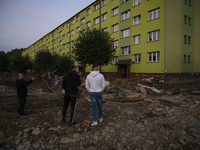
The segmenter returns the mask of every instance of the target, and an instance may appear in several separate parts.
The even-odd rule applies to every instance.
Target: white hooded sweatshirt
[[[103,92],[106,85],[105,82],[104,76],[98,71],[91,71],[89,75],[87,76],[86,81],[86,86],[85,86],[89,93],[92,92]]]

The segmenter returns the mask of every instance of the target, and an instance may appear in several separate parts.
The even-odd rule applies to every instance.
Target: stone
[[[90,124],[90,121],[86,120],[84,121],[89,124]]]
[[[132,120],[128,120],[127,122],[128,124],[132,124],[136,123],[136,122]]]
[[[52,127],[47,130],[51,131],[58,131],[58,128],[56,127]]]
[[[184,145],[186,145],[186,141],[185,143],[184,139],[180,138],[179,140],[181,144],[182,143]]]
[[[28,128],[26,128],[22,131],[27,132],[28,132],[32,130],[32,128],[30,127]]]
[[[25,146],[26,145],[20,145],[22,144],[18,145],[17,150],[23,150]]]
[[[177,100],[172,99],[167,97],[161,97],[157,99],[159,100],[158,101],[162,104],[170,106],[180,106],[181,104],[181,102]]]
[[[74,135],[73,133],[73,138],[75,139],[79,137],[81,135],[79,133],[75,133]]]
[[[126,137],[122,137],[121,141],[124,143],[128,142],[127,141],[127,138]]]
[[[72,141],[73,139],[69,137],[63,137],[60,142],[60,143],[65,144],[66,144]]]
[[[24,133],[24,138],[28,138],[30,136],[26,133]]]
[[[141,86],[140,89],[141,93],[146,94],[147,94],[147,92],[145,88]]]
[[[38,142],[36,143],[34,143],[32,144],[33,148],[37,149],[42,145]]]
[[[33,130],[32,133],[33,135],[37,135],[40,134],[40,130],[41,129],[37,128]]]

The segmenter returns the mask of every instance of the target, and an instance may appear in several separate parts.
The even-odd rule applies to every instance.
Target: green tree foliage
[[[0,52],[0,72],[2,75],[2,79],[3,77],[3,72],[7,71],[8,69],[9,60],[6,55],[5,52],[1,51]]]
[[[69,71],[69,66],[73,63],[71,59],[70,58],[66,56],[62,56],[57,54],[54,54],[53,57],[54,61],[53,59],[54,62],[52,68],[52,72],[56,73],[54,74],[60,76],[61,76],[65,74],[65,73]]]
[[[33,68],[33,62],[31,61],[29,56],[28,55],[24,56],[21,55],[21,54],[18,54],[14,55],[11,59],[11,65],[12,63],[11,67],[12,66],[11,70],[18,72],[20,72],[24,73],[28,70],[32,70]]]
[[[52,68],[54,61],[53,57],[49,51],[47,50],[45,51],[39,51],[36,55],[34,61],[34,70],[38,71],[42,74],[46,72],[48,72],[49,78],[50,78],[49,72]]]
[[[81,61],[82,65],[98,63],[100,65],[111,63],[116,51],[116,49],[114,49],[113,44],[114,40],[108,32],[103,32],[102,30],[94,28],[95,29],[91,29],[87,28],[86,30],[82,30],[79,34],[78,38],[77,38],[73,47],[73,51],[75,55],[75,57],[74,57],[76,61]]]

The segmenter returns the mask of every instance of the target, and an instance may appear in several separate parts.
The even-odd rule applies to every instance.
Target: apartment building
[[[200,0],[97,0],[57,27],[27,48],[22,55],[28,54],[33,60],[36,53],[41,50],[48,49],[51,53],[55,52],[62,55],[64,54],[73,57],[72,47],[77,37],[80,30],[87,28],[101,28],[103,31],[112,33],[112,37],[115,38],[113,45],[116,49],[116,55],[111,63],[102,67],[101,70],[104,75],[109,78],[135,78],[142,77],[161,76],[167,73],[189,73],[200,72],[200,42],[198,42],[200,39]],[[79,71],[87,73],[91,71],[91,66],[82,66],[79,62],[74,63],[79,66]]]

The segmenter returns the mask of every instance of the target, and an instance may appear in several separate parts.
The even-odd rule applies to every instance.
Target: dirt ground
[[[30,150],[38,149],[67,150],[79,150],[83,149],[92,150],[121,150],[125,149],[134,150],[166,150],[171,149],[196,150],[200,150],[200,95],[195,95],[187,91],[174,94],[158,89],[162,92],[158,94],[147,88],[141,89],[137,82],[133,80],[118,79],[114,80],[110,80],[110,84],[103,95],[103,117],[104,119],[102,123],[95,127],[89,126],[92,122],[92,112],[91,105],[89,101],[89,96],[84,87],[84,82],[80,89],[80,93],[77,106],[75,120],[79,124],[71,126],[67,123],[63,125],[60,121],[61,119],[64,93],[62,93],[61,87],[56,88],[57,93],[49,92],[44,92],[45,90],[42,81],[38,79],[28,86],[29,92],[25,109],[26,117],[20,118],[16,113],[18,106],[18,99],[16,95],[15,78],[11,80],[0,81],[0,150],[14,149],[21,150],[25,149]],[[120,97],[119,92],[115,85],[126,95],[124,98]],[[70,115],[70,106],[67,113],[67,119]]]

